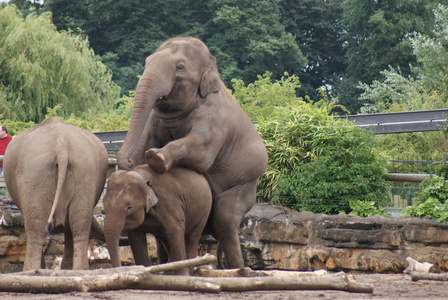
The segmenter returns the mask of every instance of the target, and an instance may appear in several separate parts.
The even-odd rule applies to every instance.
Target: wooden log
[[[192,259],[174,262],[148,267],[149,270],[150,268],[150,272],[154,274],[159,272],[163,272],[172,271],[180,269],[187,267],[192,267],[209,264],[216,264],[217,262],[217,258],[213,255],[207,253],[203,256]]]
[[[98,291],[124,289],[135,288],[141,276],[148,278],[145,274],[149,274],[153,277],[152,273],[175,270],[179,268],[203,265],[203,264],[216,263],[216,257],[210,254],[207,254],[203,256],[188,260],[147,267],[141,266],[137,266],[92,270],[53,270],[41,269],[9,274],[0,274],[0,291],[35,293],[62,293],[76,291]],[[190,291],[219,292],[220,288],[219,284],[199,282],[194,284],[195,278],[185,281],[185,285],[179,284],[172,286],[174,287],[178,286],[182,290]],[[159,282],[160,278],[151,278],[146,281]],[[164,283],[155,284],[159,287]]]
[[[261,290],[339,290],[362,293],[373,293],[373,285],[369,284],[359,283],[353,280],[343,272],[339,273],[319,276],[294,277],[290,276],[280,278],[267,276],[265,277],[218,277],[196,278],[196,285],[202,280],[205,282],[219,284],[222,291],[228,291],[237,292]],[[189,282],[185,288],[184,283],[193,277],[162,275],[154,275],[146,274],[142,276],[136,288],[154,290],[154,289],[167,290],[183,290],[188,287]]]
[[[448,281],[448,273],[440,273],[442,274],[435,273],[431,273],[415,272],[411,272],[410,274],[412,281],[425,280],[445,281]]]
[[[92,291],[97,291],[114,290],[134,287],[138,283],[139,277],[131,274],[115,274],[111,275],[79,276],[34,276],[26,275],[2,274],[0,277],[0,291],[31,293],[63,293],[75,291],[87,292]]]
[[[96,275],[102,275],[120,273],[142,273],[146,272],[153,273],[171,271],[187,267],[194,267],[209,264],[216,264],[217,260],[215,256],[207,253],[203,256],[191,259],[146,267],[140,265],[132,266],[125,266],[114,268],[90,270],[62,270],[40,269],[26,271],[14,273],[16,275],[29,275],[52,276],[73,276]]]
[[[223,291],[232,291],[236,292],[262,290],[340,290],[361,293],[373,293],[373,285],[369,284],[361,283],[351,280],[345,273],[337,276],[332,275],[328,276],[324,275],[320,276],[292,277],[283,277],[279,278],[270,276],[264,277],[248,277],[244,278],[218,277],[208,277],[206,281],[211,281],[220,284]]]
[[[245,267],[247,268],[231,269],[206,269],[198,268],[194,270],[193,275],[203,277],[255,277],[266,276],[268,275],[264,275],[262,271],[254,271],[250,268]]]
[[[144,273],[146,274],[140,274],[139,278],[139,282],[135,289],[150,290],[164,290],[187,291],[198,291],[212,293],[218,293],[222,290],[220,284],[209,280],[198,277],[186,276],[163,275],[159,275]]]
[[[205,269],[199,268],[194,271],[194,275],[204,277],[261,277],[265,276],[284,277],[290,277],[313,276],[319,276],[328,274],[328,272],[324,270],[308,271],[293,271],[271,270],[266,270],[260,271],[254,270],[247,268],[235,269],[229,269],[225,270],[219,269]]]
[[[342,272],[317,276],[294,276],[289,275],[275,276],[266,276],[265,272],[253,271],[249,268],[228,271],[250,276],[256,273],[265,277],[209,277],[205,278],[184,276],[156,275],[154,273],[162,271],[171,271],[180,268],[196,266],[211,263],[216,263],[216,257],[208,254],[198,258],[149,267],[138,266],[96,270],[75,271],[69,270],[56,271],[52,270],[36,270],[12,274],[0,275],[0,290],[14,292],[57,293],[76,291],[98,291],[122,289],[174,290],[191,291],[199,291],[213,293],[224,291],[284,290],[341,290],[353,292],[373,293],[373,285],[356,282],[349,276]]]

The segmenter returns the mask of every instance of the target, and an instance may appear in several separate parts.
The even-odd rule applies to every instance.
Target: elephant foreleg
[[[163,173],[169,170],[172,166],[176,166],[178,165],[190,168],[201,173],[207,171],[212,165],[215,159],[217,151],[214,149],[209,137],[206,137],[210,134],[204,134],[200,135],[196,134],[191,134],[186,137],[172,141],[162,148],[152,148],[146,151],[145,158],[148,165],[154,170],[160,173]]]
[[[184,232],[184,228],[181,230],[177,230],[176,232],[168,233],[166,238],[167,242],[168,252],[169,252],[170,262],[184,260],[187,258],[186,251]],[[188,268],[184,268],[174,271],[173,270],[173,274],[178,275],[189,275],[189,271]]]
[[[198,255],[198,247],[202,231],[197,233],[195,232],[189,234],[185,236],[186,258],[189,259],[196,258]]]
[[[147,244],[146,233],[142,231],[135,230],[133,231],[128,231],[128,237],[129,241],[136,265],[141,265],[148,266],[152,265],[148,254]]]

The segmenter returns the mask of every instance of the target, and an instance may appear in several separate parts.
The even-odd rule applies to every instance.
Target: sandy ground
[[[209,294],[197,292],[161,291],[135,290],[127,290],[85,293],[77,292],[57,295],[45,294],[34,294],[10,293],[0,292],[0,299],[48,299],[55,300],[98,299],[125,300],[160,299],[183,299],[188,300],[217,299],[256,299],[260,300],[283,299],[289,300],[292,299],[409,299],[448,299],[448,282],[423,280],[415,282],[411,281],[410,276],[405,274],[355,274],[355,280],[364,283],[370,283],[374,285],[374,290],[372,294],[357,293],[353,293],[341,291],[323,290],[317,291],[265,291],[243,292],[222,292],[218,294]]]

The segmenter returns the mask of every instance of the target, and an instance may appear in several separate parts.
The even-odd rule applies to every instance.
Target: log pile
[[[305,272],[279,271],[254,271],[249,268],[234,270],[206,270],[198,269],[195,276],[183,276],[161,275],[160,272],[167,272],[186,267],[194,267],[216,263],[216,257],[207,253],[205,256],[193,259],[149,267],[137,266],[132,266],[109,269],[101,269],[85,271],[63,270],[58,271],[42,269],[8,274],[0,274],[0,291],[10,292],[39,293],[61,293],[77,291],[86,292],[126,289],[197,291],[212,293],[218,293],[222,291],[286,290],[338,290],[361,293],[373,293],[373,285],[356,282],[353,277],[349,276],[342,272],[330,274],[325,271]]]

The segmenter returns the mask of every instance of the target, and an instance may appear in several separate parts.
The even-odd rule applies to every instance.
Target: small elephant
[[[162,174],[156,172],[146,165],[141,165],[130,171],[117,170],[109,178],[106,192],[103,201],[105,211],[104,232],[112,263],[115,268],[121,265],[118,252],[120,235],[124,228],[127,232],[129,241],[136,264],[148,266],[150,262],[147,250],[146,233],[151,233],[157,238],[159,263],[182,260],[196,257],[200,238],[207,221],[211,209],[212,201],[211,191],[207,181],[203,176],[192,170],[185,168],[173,168]],[[175,274],[188,275],[188,269],[184,268]]]
[[[24,264],[24,270],[44,268],[42,255],[46,232],[60,232],[63,228],[65,235],[65,243],[61,269],[89,269],[89,264],[87,254],[88,242],[93,220],[93,211],[103,191],[107,174],[108,162],[107,150],[99,139],[92,133],[73,125],[64,123],[56,117],[52,117],[14,137],[8,146],[4,158],[4,174],[7,187],[12,199],[18,207],[22,214],[26,234],[27,246]]]
[[[208,181],[213,194],[213,206],[211,214],[211,233],[221,244],[225,255],[227,268],[240,268],[244,266],[239,239],[239,229],[243,217],[252,207],[255,201],[258,177],[263,174],[267,165],[267,153],[264,143],[251,122],[219,77],[216,61],[205,44],[198,39],[190,37],[169,39],[146,59],[145,69],[137,85],[129,129],[124,143],[117,156],[119,169],[129,170],[145,162],[156,171],[163,173],[176,166],[181,166],[190,168],[204,175]]]

